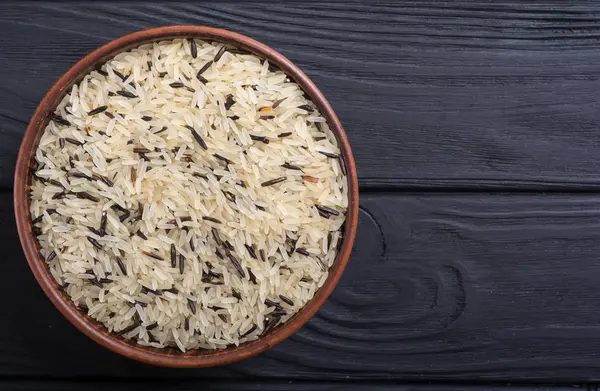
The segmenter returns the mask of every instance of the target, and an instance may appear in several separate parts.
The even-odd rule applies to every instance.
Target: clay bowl
[[[85,57],[68,70],[52,87],[40,103],[29,124],[19,151],[16,167],[14,186],[14,199],[16,220],[21,243],[33,274],[51,301],[67,319],[86,335],[105,347],[130,358],[152,364],[173,367],[206,367],[227,364],[253,356],[273,346],[293,334],[316,313],[336,286],[348,261],[355,237],[358,217],[358,184],[354,159],[344,129],[330,105],[316,86],[296,65],[279,53],[267,46],[248,37],[229,31],[199,26],[171,26],[137,32],[117,39],[101,47]],[[183,353],[174,349],[156,349],[135,344],[109,332],[103,325],[93,320],[75,306],[54,280],[39,253],[39,246],[32,233],[28,193],[31,164],[39,139],[49,120],[49,116],[69,88],[98,65],[102,64],[117,54],[145,43],[178,37],[190,37],[227,43],[245,49],[273,63],[299,84],[310,97],[327,121],[338,141],[346,168],[349,185],[349,204],[342,245],[336,260],[330,271],[329,278],[317,292],[312,300],[291,319],[254,341],[221,350],[210,351],[200,350]]]

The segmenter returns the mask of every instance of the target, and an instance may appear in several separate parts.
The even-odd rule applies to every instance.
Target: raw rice
[[[146,346],[188,349],[218,349],[256,339],[285,321],[304,306],[325,281],[336,256],[348,202],[345,172],[338,145],[326,122],[298,85],[266,60],[220,43],[186,39],[150,43],[120,54],[73,86],[57,107],[39,143],[32,166],[31,200],[30,209],[33,227],[51,274],[78,307],[116,334]]]

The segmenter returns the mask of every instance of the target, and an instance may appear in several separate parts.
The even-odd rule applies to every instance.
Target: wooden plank
[[[308,3],[263,1],[206,3],[100,2],[75,3],[69,2],[2,3],[0,10],[0,120],[14,124],[0,128],[2,137],[0,186],[10,189],[15,153],[25,126],[38,102],[53,82],[77,60],[104,42],[133,31],[167,24],[203,24],[231,29],[261,40],[285,54],[315,80],[336,109],[348,133],[355,153],[362,188],[413,188],[418,187],[532,189],[600,189],[600,164],[597,152],[600,117],[596,96],[600,85],[600,5],[587,2],[579,4],[555,0],[531,6],[514,0],[492,6],[449,2],[394,2],[384,3],[340,2]]]
[[[12,301],[2,308],[0,351],[0,377],[102,378],[178,379],[223,378],[234,381],[252,378],[279,380],[425,381],[529,381],[573,383],[599,380],[600,318],[598,309],[600,270],[600,195],[480,194],[405,194],[379,193],[362,195],[358,235],[352,258],[339,286],[318,314],[299,332],[275,348],[255,358],[222,368],[184,371],[150,367],[125,359],[100,347],[72,327],[46,299],[28,270],[12,224],[0,224],[0,241],[3,245],[3,276],[0,294]],[[0,222],[13,219],[9,194],[0,195]]]
[[[27,391],[31,390],[40,391],[68,391],[72,390],[101,391],[108,389],[115,391],[134,391],[141,390],[146,391],[156,389],[167,389],[171,391],[190,391],[194,390],[219,391],[235,390],[240,391],[265,391],[276,390],[299,391],[303,390],[322,391],[440,391],[575,391],[574,386],[502,386],[498,385],[494,386],[443,384],[436,385],[426,384],[395,384],[344,382],[309,382],[287,381],[269,381],[251,380],[240,382],[225,381],[221,380],[190,381],[161,383],[154,382],[148,383],[141,381],[104,382],[62,381],[41,381],[22,380],[18,381],[0,381],[0,389],[15,391]]]

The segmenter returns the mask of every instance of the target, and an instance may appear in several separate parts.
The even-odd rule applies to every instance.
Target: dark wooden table
[[[34,390],[77,390],[81,389],[146,390],[154,387],[172,390],[392,390],[538,390],[550,386],[566,390],[575,385],[595,391],[600,374],[600,3],[553,0],[529,4],[516,0],[500,2],[293,2],[269,1],[205,3],[114,2],[43,2],[0,3],[0,234],[1,250],[0,305],[0,389]],[[48,301],[30,273],[18,241],[12,210],[12,180],[17,150],[28,120],[49,86],[77,60],[100,45],[134,30],[173,24],[213,25],[246,34],[275,48],[299,65],[320,87],[337,112],[348,133],[357,161],[361,195],[360,225],[355,250],[342,281],[322,310],[298,334],[261,356],[219,369],[174,370],[138,364],[99,347],[69,324]]]

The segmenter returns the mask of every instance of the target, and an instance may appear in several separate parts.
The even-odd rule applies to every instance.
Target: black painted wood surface
[[[172,389],[289,389],[450,390],[501,389],[505,383],[521,383],[515,390],[544,389],[529,382],[573,384],[600,381],[600,109],[597,102],[600,83],[600,3],[552,1],[529,4],[514,0],[501,2],[316,2],[230,1],[217,3],[101,2],[64,2],[0,3],[0,236],[3,264],[0,296],[9,298],[0,309],[0,389],[79,389],[91,386],[116,389],[157,387]],[[319,86],[337,112],[348,133],[356,157],[361,188],[361,216],[355,251],[339,286],[321,311],[297,334],[267,353],[234,365],[208,370],[178,370],[154,368],[125,359],[96,345],[71,326],[46,299],[28,269],[19,244],[12,214],[12,179],[18,146],[30,116],[49,87],[69,66],[101,44],[132,31],[169,24],[202,24],[230,29],[263,41],[296,62]]]

